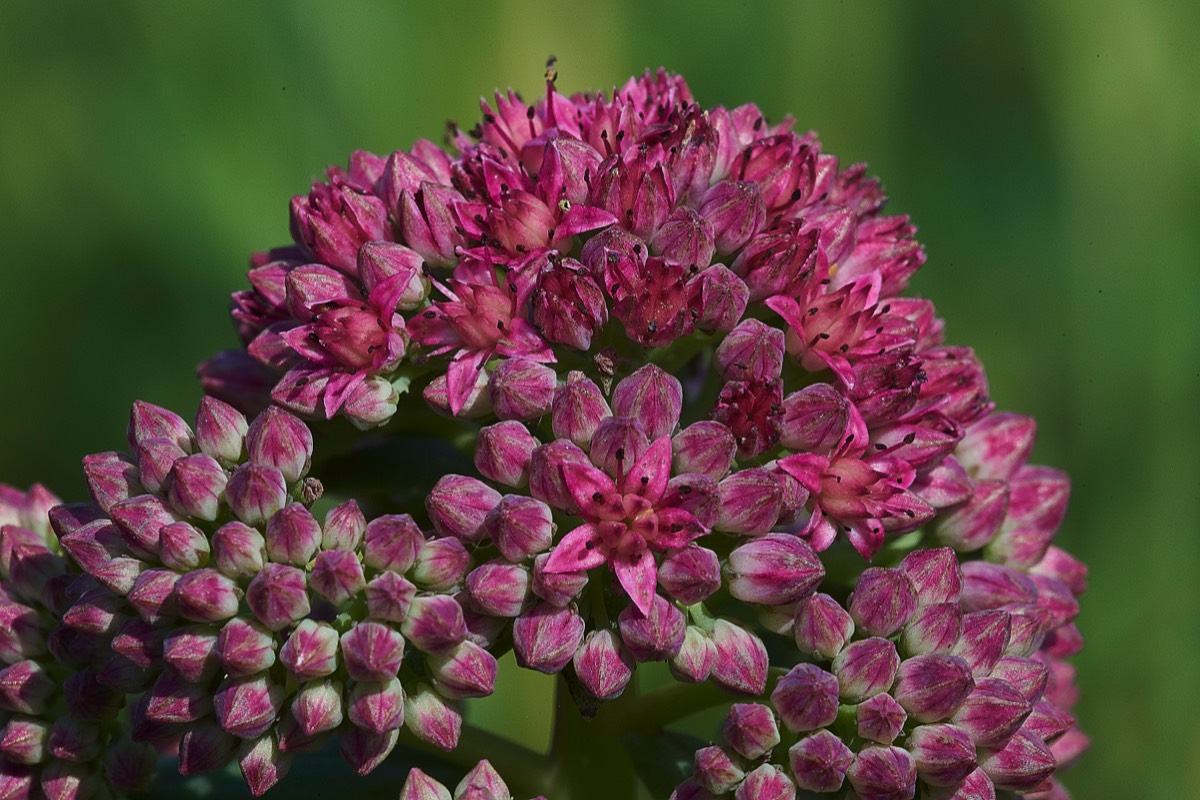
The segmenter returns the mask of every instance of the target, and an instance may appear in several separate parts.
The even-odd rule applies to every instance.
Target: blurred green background
[[[1200,287],[1200,6],[1187,2],[853,3],[498,3],[480,4],[157,2],[5,2],[0,13],[0,479],[22,486],[41,479],[68,498],[84,493],[77,462],[83,453],[121,447],[128,404],[141,397],[189,413],[198,398],[193,364],[235,341],[225,310],[228,292],[241,287],[248,253],[287,240],[287,200],[356,147],[385,153],[423,137],[439,139],[447,119],[475,120],[477,96],[501,85],[537,94],[546,55],[559,56],[560,89],[606,88],[657,64],[684,73],[702,104],[757,102],[773,119],[791,113],[848,163],[866,159],[891,192],[890,210],[913,215],[930,257],[914,288],[936,300],[951,341],[975,346],[989,370],[993,395],[1002,407],[1037,416],[1042,426],[1035,460],[1070,470],[1076,491],[1061,541],[1091,564],[1093,577],[1080,622],[1089,644],[1077,661],[1085,695],[1078,711],[1094,747],[1067,781],[1079,798],[1200,797],[1200,549],[1195,510],[1200,494],[1200,340],[1195,323]]]

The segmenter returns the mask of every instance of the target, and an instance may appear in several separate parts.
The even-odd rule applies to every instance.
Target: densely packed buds
[[[1071,716],[1084,566],[1054,543],[1070,490],[1065,474],[1030,463],[1035,422],[993,408],[983,367],[970,349],[946,343],[932,302],[901,295],[925,256],[906,217],[885,216],[881,185],[784,121],[770,125],[756,107],[701,109],[681,78],[661,72],[633,79],[611,94],[560,95],[550,69],[543,100],[499,93],[470,133],[452,127],[449,153],[425,141],[385,157],[359,151],[291,203],[292,245],[257,254],[232,312],[244,349],[216,355],[199,370],[207,393],[193,426],[158,406],[136,403],[129,426],[130,452],[89,455],[83,465],[94,504],[52,512],[61,547],[87,575],[66,589],[67,569],[38,526],[51,500],[36,492],[0,502],[4,523],[33,527],[34,546],[15,534],[0,552],[6,595],[5,761],[17,791],[34,778],[23,763],[55,755],[39,777],[49,796],[64,795],[99,751],[87,725],[109,717],[130,694],[132,739],[176,745],[186,774],[237,761],[256,795],[282,778],[293,755],[334,738],[349,763],[365,774],[388,756],[403,725],[424,742],[452,749],[464,726],[458,703],[493,692],[498,657],[511,648],[518,666],[558,675],[586,718],[628,706],[638,664],[661,660],[679,682],[710,682],[735,696],[719,745],[702,748],[676,797],[762,800],[841,792],[860,798],[1064,796],[1055,774],[1087,747]],[[313,469],[313,435],[301,420],[341,417],[372,433],[368,445],[385,450],[402,437],[436,437],[471,460],[435,476],[421,501],[396,491],[370,522],[353,499],[326,509]],[[57,660],[84,668],[66,681],[24,651],[40,642],[37,623],[23,611],[37,602],[64,612],[46,646]],[[481,765],[454,797],[508,796],[494,772]],[[404,796],[450,797],[448,789],[415,771]],[[40,716],[60,695],[76,724]],[[343,465],[362,452],[353,444],[332,455]]]
[[[112,674],[109,645],[115,631],[134,613],[127,602],[82,573],[59,553],[50,528],[49,512],[60,500],[38,483],[26,493],[0,483],[0,721],[0,796],[64,798],[120,797],[146,786],[155,768],[155,754],[149,746],[132,742],[117,724],[126,693],[137,686],[112,686],[131,676]]]
[[[369,772],[393,749],[409,708],[409,730],[440,747],[454,747],[458,725],[455,700],[491,694],[495,682],[496,658],[473,639],[454,593],[465,588],[471,556],[459,540],[423,530],[410,515],[386,515],[368,521],[353,500],[331,507],[320,522],[310,510],[321,491],[319,482],[307,476],[313,453],[312,435],[302,421],[274,406],[250,421],[220,400],[205,398],[192,427],[167,410],[144,403],[134,405],[130,426],[131,455],[110,453],[89,457],[87,475],[95,505],[57,509],[52,518],[63,548],[85,570],[98,591],[120,602],[123,615],[108,614],[104,629],[115,636],[112,656],[96,679],[119,690],[132,673],[145,691],[132,710],[133,739],[157,743],[177,736],[181,770],[186,774],[215,770],[237,758],[252,792],[262,794],[286,773],[292,756],[336,735],[344,758],[361,773]],[[460,500],[444,503],[445,515],[432,514],[440,529],[461,533],[480,522]],[[445,492],[470,497],[471,488],[454,484]],[[78,603],[69,621],[81,626],[83,614]],[[431,692],[445,698],[438,703],[422,696]],[[441,508],[436,491],[430,508]]]

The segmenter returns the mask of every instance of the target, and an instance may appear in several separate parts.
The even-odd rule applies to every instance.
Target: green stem
[[[557,688],[553,738],[549,770],[546,774],[546,795],[557,800],[606,800],[636,797],[638,782],[632,762],[620,738],[628,708],[637,704],[636,679],[629,684],[619,699],[603,704],[592,719],[586,718],[573,700],[564,674],[559,680]]]
[[[635,707],[631,708],[620,722],[621,732],[651,735],[658,732],[671,723],[708,708],[730,702],[731,696],[710,682],[694,684],[677,684],[661,688],[640,697]]]

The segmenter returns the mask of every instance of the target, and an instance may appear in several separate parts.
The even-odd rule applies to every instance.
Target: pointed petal
[[[563,478],[569,492],[585,516],[601,517],[605,512],[604,504],[615,499],[616,487],[613,481],[606,473],[589,463],[566,462],[562,466]]]
[[[567,533],[556,545],[542,568],[547,573],[581,572],[600,566],[607,560],[601,548],[599,536],[596,526],[589,524],[584,524]]]
[[[628,594],[636,607],[645,615],[649,614],[654,596],[657,578],[657,567],[653,557],[649,552],[644,552],[634,560],[618,557],[612,562],[614,572],[619,582]]]
[[[653,442],[641,456],[625,476],[620,490],[626,494],[638,493],[654,504],[662,497],[670,477],[672,449],[671,440],[668,436],[663,436]]]
[[[480,371],[492,353],[488,350],[476,350],[474,351],[460,351],[450,362],[447,368],[447,382],[448,400],[452,414],[457,415],[466,404],[474,388]]]

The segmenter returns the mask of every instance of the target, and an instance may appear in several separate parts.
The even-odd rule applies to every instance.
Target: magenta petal
[[[604,502],[615,495],[616,487],[613,481],[606,473],[589,463],[564,462],[561,467],[563,476],[569,492],[576,503],[585,515],[598,513]]]
[[[460,351],[459,355],[452,359],[447,368],[447,386],[451,411],[456,417],[466,404],[475,386],[480,370],[492,354],[490,350],[478,350],[476,351]]]
[[[612,563],[613,569],[618,581],[628,594],[635,605],[643,614],[649,614],[655,591],[657,579],[657,568],[653,556],[646,551],[631,560],[617,556]]]
[[[672,449],[670,436],[662,436],[654,441],[641,456],[625,476],[620,490],[626,494],[639,494],[654,504],[661,498],[670,477]]]
[[[585,524],[576,528],[564,536],[554,548],[542,569],[549,574],[585,571],[601,565],[607,560],[599,545],[599,534],[595,525]]]

